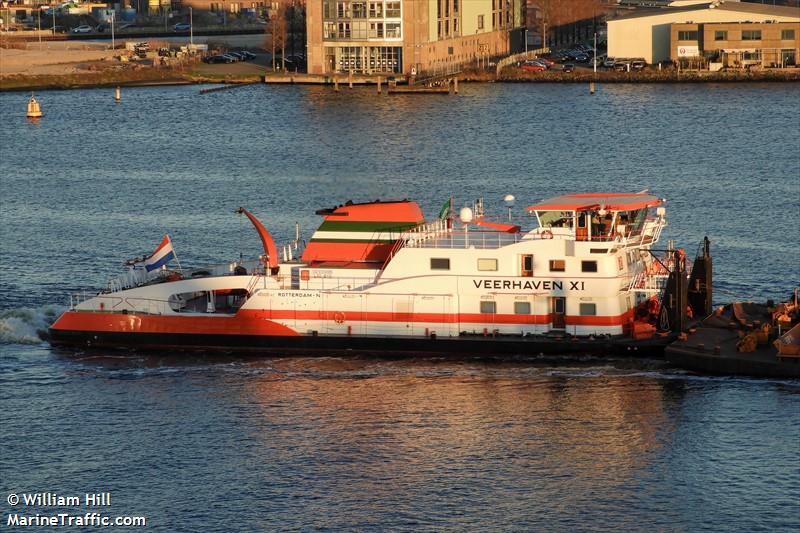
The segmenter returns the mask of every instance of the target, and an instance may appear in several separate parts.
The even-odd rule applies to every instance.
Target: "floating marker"
[[[26,117],[29,118],[41,118],[43,115],[40,106],[38,102],[32,94],[28,102],[27,106],[27,110]]]
[[[115,89],[115,94],[114,98],[116,102],[119,102],[121,99],[121,89],[118,85]]]
[[[592,80],[589,85],[589,91],[592,96],[595,92],[595,84]]]

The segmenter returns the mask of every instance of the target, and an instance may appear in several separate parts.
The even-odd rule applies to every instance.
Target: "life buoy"
[[[344,322],[345,318],[345,314],[342,312],[335,312],[334,315],[334,320],[337,324],[341,324]]]
[[[553,237],[553,233],[549,230],[545,230],[540,233],[540,238],[545,239],[552,239]]]

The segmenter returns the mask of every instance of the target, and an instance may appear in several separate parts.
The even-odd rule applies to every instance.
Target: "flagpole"
[[[175,260],[178,266],[179,271],[182,275],[183,271],[179,259],[173,245],[172,250],[173,254],[175,258]],[[170,246],[171,244],[172,246],[171,239],[168,234],[166,235],[170,242]]]

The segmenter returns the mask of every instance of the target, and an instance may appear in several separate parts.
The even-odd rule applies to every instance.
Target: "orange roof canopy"
[[[577,211],[602,206],[609,211],[627,211],[640,209],[663,204],[663,200],[653,195],[642,193],[588,193],[586,194],[574,194],[564,195],[548,199],[528,207],[526,211]]]

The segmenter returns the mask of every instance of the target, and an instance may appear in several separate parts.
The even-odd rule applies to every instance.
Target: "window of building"
[[[337,2],[337,18],[351,18],[350,2]]]
[[[478,15],[478,19],[477,24],[478,29],[480,30],[484,29],[484,15]]]
[[[385,25],[385,38],[401,38],[401,23],[397,22],[387,22]]]
[[[383,2],[370,2],[369,7],[369,18],[383,18]]]
[[[694,30],[695,31],[678,31],[678,41],[698,41],[698,31]]]
[[[479,258],[477,261],[477,267],[479,271],[498,271],[498,260],[493,258]]]
[[[761,40],[761,30],[742,30],[742,40]]]
[[[549,260],[549,270],[552,272],[565,272],[565,260]]]
[[[369,38],[384,38],[384,23],[380,22],[374,23],[370,23],[370,29]]]
[[[354,21],[352,24],[352,37],[350,38],[357,39],[367,39],[367,21]]]
[[[338,25],[337,38],[351,38],[351,27],[350,23],[343,23],[339,22]]]
[[[351,4],[352,14],[353,18],[362,19],[367,17],[367,6],[365,2],[354,2]]]
[[[728,32],[726,31],[715,31],[714,38],[715,41],[724,41],[728,40]]]
[[[430,258],[430,266],[431,270],[450,270],[450,258]]]
[[[580,303],[579,308],[579,312],[581,316],[596,316],[596,303]]]
[[[337,38],[336,23],[334,22],[325,22],[324,25],[323,37],[326,39],[333,39]]]
[[[386,14],[386,18],[400,18],[401,14],[401,2],[397,1],[386,2],[385,12]]]
[[[335,4],[329,0],[325,0],[323,4],[323,19],[329,19],[334,17],[335,9]]]
[[[518,315],[531,315],[531,306],[530,302],[514,302],[514,313]]]
[[[597,266],[597,261],[582,261],[582,272],[597,272],[598,267]]]
[[[492,301],[480,301],[480,313],[487,314],[496,314],[496,302]]]
[[[791,29],[786,29],[781,31],[781,40],[794,40],[795,38],[795,30]]]

